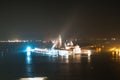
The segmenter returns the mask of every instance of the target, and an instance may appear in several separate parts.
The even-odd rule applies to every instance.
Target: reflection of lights
[[[64,56],[68,59],[69,57],[69,55]]]
[[[32,76],[32,64],[31,66],[32,63],[31,52],[27,52],[26,61],[26,75],[28,76]],[[27,80],[37,80],[35,79],[26,79]],[[22,80],[26,80],[24,79],[22,79]],[[20,80],[21,80],[21,79],[20,79]]]
[[[79,62],[77,63],[81,62],[81,55],[73,55],[74,62]]]
[[[88,62],[90,62],[91,61],[91,57],[89,55],[88,57]]]
[[[27,57],[27,64],[30,64],[31,62],[31,58],[29,57]]]
[[[116,52],[112,52],[113,57],[115,53]]]
[[[33,78],[22,78],[18,80],[46,80],[48,78],[46,77],[35,77]]]
[[[28,76],[31,75],[32,71],[32,66],[31,65],[27,65],[26,68],[26,72]]]
[[[89,49],[88,51],[88,56],[90,56],[91,55],[91,51]]]
[[[120,50],[118,49],[114,50],[117,52]]]
[[[120,57],[120,52],[119,55]]]
[[[96,52],[98,53],[101,52],[101,48],[96,48]]]
[[[31,54],[31,52],[27,52],[27,56],[30,56]]]
[[[31,55],[30,57],[31,53],[29,52],[27,52],[27,55],[26,60],[27,64],[30,64],[31,62]]]
[[[91,60],[90,55],[91,57],[91,52],[92,51],[88,50],[88,62],[92,61]]]
[[[27,57],[27,61],[30,61],[30,57]]]
[[[115,54],[120,54],[120,48],[114,48],[116,47],[110,49],[110,50],[112,53],[115,52]]]

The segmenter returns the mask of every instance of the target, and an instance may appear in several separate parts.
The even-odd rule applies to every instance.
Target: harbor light
[[[27,53],[28,52],[32,51],[30,46],[29,45],[26,49]]]

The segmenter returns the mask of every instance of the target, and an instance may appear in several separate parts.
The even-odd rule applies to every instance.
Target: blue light
[[[27,56],[30,56],[31,54],[31,52],[29,50],[27,53]]]
[[[31,53],[29,52],[27,52],[26,62],[27,64],[31,64]]]
[[[28,52],[32,51],[30,46],[29,45],[26,49],[27,53]]]

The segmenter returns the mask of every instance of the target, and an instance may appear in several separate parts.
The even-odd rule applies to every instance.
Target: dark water
[[[27,77],[47,77],[48,80],[120,80],[120,60],[119,55],[113,55],[109,53],[93,54],[90,56],[89,57],[85,55],[81,55],[69,56],[69,58],[62,57],[58,57],[54,56],[55,57],[43,55],[31,53],[31,55],[27,55],[27,53],[0,53],[0,80],[19,80],[20,78]]]

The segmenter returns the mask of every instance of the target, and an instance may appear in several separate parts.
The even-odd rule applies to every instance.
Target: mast
[[[58,47],[61,48],[62,46],[62,40],[61,35],[59,35],[58,42]]]

